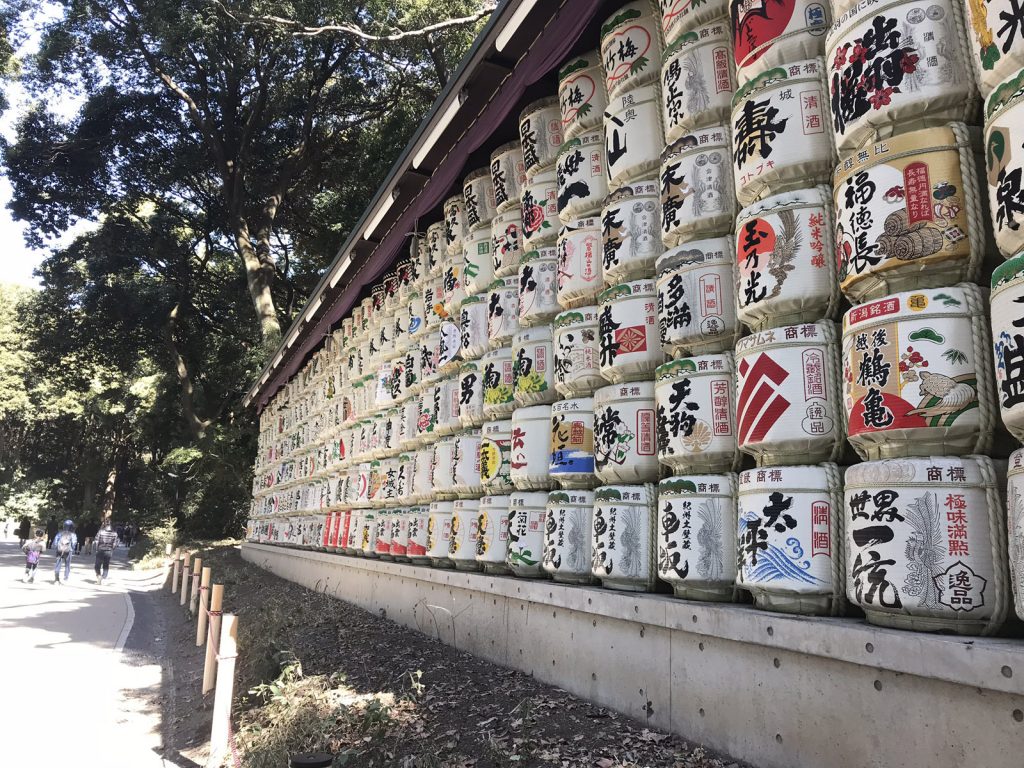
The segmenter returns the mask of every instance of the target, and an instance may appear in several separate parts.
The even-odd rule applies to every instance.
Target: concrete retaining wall
[[[875,628],[856,620],[802,618],[769,613],[742,606],[688,602],[661,595],[636,594],[453,571],[247,543],[242,548],[243,558],[280,576],[347,601],[491,661],[520,670],[662,730],[669,730],[764,768],[965,768],[1020,768],[1024,755],[1024,644],[1013,640],[953,638]]]

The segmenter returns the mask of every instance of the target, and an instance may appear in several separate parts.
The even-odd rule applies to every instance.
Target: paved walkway
[[[24,560],[15,537],[0,542],[0,766],[57,765],[94,766],[101,768],[161,768],[172,764],[161,759],[160,703],[162,672],[158,654],[123,650],[131,633],[130,647],[147,648],[160,639],[153,636],[154,628],[139,626],[132,632],[136,616],[132,598],[159,587],[160,574],[138,574],[127,569],[125,549],[117,549],[108,584],[95,585],[92,556],[80,555],[73,559],[70,583],[53,585],[54,554],[44,553],[33,585],[22,583]]]

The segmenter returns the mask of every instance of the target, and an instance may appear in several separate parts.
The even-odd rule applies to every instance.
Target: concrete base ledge
[[[242,557],[280,576],[352,603],[496,663],[515,668],[660,729],[669,730],[765,768],[869,767],[944,768],[1020,768],[1024,743],[1024,644],[1015,640],[957,638],[877,628],[857,620],[797,617],[760,611],[749,606],[692,602],[663,595],[641,594],[447,570],[258,544],[243,544]]]

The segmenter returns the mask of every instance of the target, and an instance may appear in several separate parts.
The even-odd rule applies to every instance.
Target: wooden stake
[[[227,613],[223,618],[219,639],[220,652],[214,699],[210,746],[210,759],[207,765],[219,765],[228,752],[229,736],[235,665],[237,650],[237,617]]]
[[[171,595],[176,594],[178,589],[182,555],[181,556],[180,547],[175,553],[171,587]]]
[[[221,615],[223,596],[223,585],[215,584],[211,588],[209,624],[206,641],[206,650],[202,693],[205,695],[213,689],[216,675],[217,659],[217,641],[221,628]]]
[[[209,589],[211,578],[211,567],[203,566],[201,574],[201,582],[199,594],[198,620],[197,624],[196,643],[196,647],[200,647],[205,643],[207,629],[209,604]]]
[[[180,605],[185,606],[188,599],[189,589],[188,589],[190,574],[190,567],[191,555],[186,553],[183,558],[183,564],[181,577],[180,596]]]
[[[195,616],[197,605],[199,592],[200,578],[202,567],[202,558],[196,557],[193,563],[191,579],[191,589],[189,601],[189,612],[190,616]]]

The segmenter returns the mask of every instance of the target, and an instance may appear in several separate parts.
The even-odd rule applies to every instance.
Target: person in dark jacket
[[[51,516],[46,524],[46,533],[47,537],[46,542],[46,548],[49,549],[53,546],[54,538],[58,531],[59,527],[56,519]]]
[[[20,520],[18,531],[19,541],[19,547],[23,547],[29,539],[31,535],[31,522],[27,516],[23,516]]]
[[[97,584],[102,585],[103,581],[108,578],[110,560],[119,538],[108,520],[97,534],[95,540],[96,553],[95,570]]]

